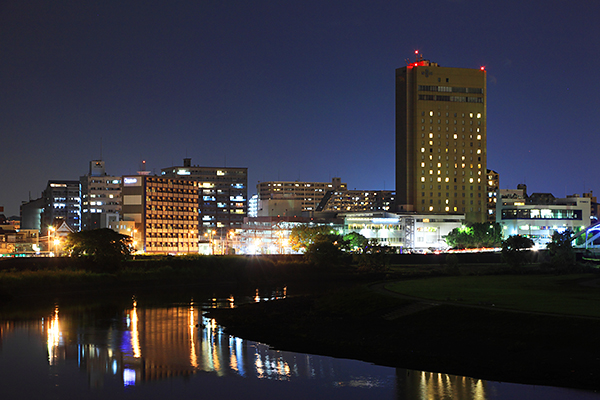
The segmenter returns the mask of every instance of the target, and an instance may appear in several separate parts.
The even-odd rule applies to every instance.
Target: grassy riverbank
[[[500,310],[494,307],[478,308],[447,304],[429,306],[419,301],[382,294],[363,286],[348,290],[344,290],[317,297],[292,298],[281,301],[248,305],[232,310],[217,310],[211,313],[230,333],[250,339],[266,342],[277,348],[358,359],[385,365],[470,376],[479,378],[512,382],[592,389],[600,389],[600,346],[597,335],[600,325],[600,319],[544,315],[525,312],[519,313]],[[563,280],[596,279],[597,275],[562,276]],[[489,276],[491,286],[495,280],[502,281],[508,276]],[[545,292],[549,301],[557,292],[550,288]],[[425,288],[430,279],[434,281],[439,278],[426,278],[418,282]],[[432,290],[427,297],[433,297],[437,286],[433,283]],[[533,275],[532,280],[538,278],[542,281],[548,277]],[[527,290],[523,288],[521,295],[524,302]],[[596,303],[591,300],[588,307],[597,307]],[[460,277],[467,280],[478,277]]]
[[[212,311],[212,315],[232,334],[267,343],[277,348],[363,360],[385,365],[455,374],[495,380],[594,389],[600,389],[600,345],[597,337],[600,325],[600,294],[598,285],[580,285],[598,279],[600,275],[589,273],[573,275],[542,275],[538,264],[519,269],[519,275],[507,275],[511,270],[493,260],[449,266],[440,258],[403,258],[382,274],[359,273],[356,266],[333,268],[318,268],[297,258],[247,257],[197,257],[140,258],[109,270],[81,260],[57,259],[0,260],[0,315],[11,318],[36,307],[48,307],[49,299],[69,297],[75,305],[82,296],[123,296],[142,291],[150,297],[166,293],[181,294],[186,302],[189,286],[200,286],[209,290],[276,286],[303,287],[302,292],[318,294],[242,306],[237,309]],[[377,289],[367,283],[377,279],[387,286],[388,291]],[[512,308],[523,312],[506,311],[501,308]],[[532,311],[565,315],[538,314]],[[421,298],[404,297],[400,293]]]

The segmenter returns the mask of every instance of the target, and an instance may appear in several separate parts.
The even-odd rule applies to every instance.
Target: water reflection
[[[228,335],[215,321],[204,316],[202,309],[218,305],[229,307],[245,301],[260,301],[277,296],[285,296],[285,290],[264,296],[256,295],[246,298],[213,298],[201,303],[192,300],[188,303],[163,307],[146,307],[134,298],[125,310],[114,309],[100,317],[92,312],[72,312],[55,307],[52,314],[41,320],[16,323],[9,321],[0,322],[0,373],[11,367],[3,364],[3,346],[6,338],[15,333],[28,336],[38,334],[47,350],[47,363],[56,376],[65,366],[74,365],[86,373],[90,388],[107,388],[109,382],[117,382],[122,389],[141,390],[150,382],[168,382],[171,387],[175,377],[213,377],[221,382],[223,378],[242,378],[246,381],[267,381],[309,387],[314,391],[336,390],[338,394],[350,398],[345,390],[361,390],[380,398],[413,399],[464,399],[481,400],[519,397],[512,393],[504,397],[501,391],[523,385],[510,385],[453,375],[380,367],[354,361],[274,350],[265,345]],[[304,392],[300,393],[287,398],[304,398]],[[28,349],[21,349],[23,359]],[[157,395],[150,398],[164,398]]]

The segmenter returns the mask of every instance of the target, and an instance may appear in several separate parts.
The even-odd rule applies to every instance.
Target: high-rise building
[[[80,218],[81,212],[80,189],[79,181],[65,180],[67,181],[49,180],[47,186],[42,194],[43,202],[43,210],[41,214],[41,234],[46,235],[49,226],[55,226],[59,224],[59,221],[64,221],[72,231],[76,232],[80,230],[81,222]]]
[[[123,176],[122,197],[122,206],[123,226],[128,222],[133,222],[133,229],[129,229],[133,240],[136,251],[148,253],[162,253],[175,254],[198,253],[198,183],[190,180],[143,175]]]
[[[182,166],[175,166],[161,169],[161,176],[165,177],[192,180],[198,182],[199,194],[198,200],[199,226],[201,235],[210,233],[225,238],[231,230],[241,229],[244,218],[247,214],[248,203],[247,190],[247,167],[216,167],[192,166],[190,158],[185,158]]]
[[[499,187],[499,176],[498,172],[488,169],[487,172],[487,178],[486,182],[487,188],[487,222],[496,222],[496,206],[498,199],[497,199]]]
[[[107,175],[105,171],[105,162],[101,160],[90,161],[89,172],[87,175],[80,177],[81,191],[81,230],[88,230],[107,227],[114,222],[119,221],[119,216],[121,209],[121,177]]]
[[[487,205],[486,192],[486,73],[484,68],[476,69],[442,67],[419,56],[414,62],[396,70],[396,211],[441,214],[464,214],[467,221],[482,222],[486,220]]]

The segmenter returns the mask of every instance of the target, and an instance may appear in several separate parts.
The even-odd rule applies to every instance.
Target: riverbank
[[[279,301],[245,305],[233,310],[211,310],[210,315],[231,334],[266,343],[278,349],[356,359],[388,366],[440,372],[498,381],[566,387],[594,390],[600,390],[600,347],[597,337],[600,319],[588,319],[565,316],[553,316],[511,312],[493,309],[460,307],[447,304],[429,306],[418,301],[393,297],[371,291],[365,285],[351,289],[344,289],[327,295],[285,299]]]
[[[377,280],[387,282],[418,277],[422,279],[447,275],[501,275],[514,270],[488,260],[451,266],[438,257],[404,259],[383,273],[360,273],[355,266],[320,269],[297,258],[275,257],[204,257],[172,257],[141,259],[127,262],[114,272],[103,271],[99,266],[73,259],[0,260],[0,316],[7,318],[26,318],[25,310],[46,309],[56,297],[77,302],[84,296],[92,300],[95,296],[128,297],[142,293],[150,298],[173,292],[185,303],[197,288],[227,295],[240,288],[287,287],[292,294],[307,293],[311,295],[242,306],[232,310],[213,310],[210,314],[232,334],[269,344],[279,349],[357,359],[389,366],[448,373],[501,381],[591,389],[600,389],[600,346],[597,339],[600,319],[590,319],[508,312],[489,307],[468,308],[446,303],[431,308],[426,302],[383,294],[368,289],[368,283]],[[519,273],[540,273],[539,264],[520,268]]]

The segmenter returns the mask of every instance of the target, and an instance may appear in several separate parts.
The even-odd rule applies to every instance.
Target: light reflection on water
[[[13,364],[29,362],[27,369],[34,370],[45,362],[55,379],[65,379],[64,384],[51,387],[60,398],[79,398],[81,386],[66,378],[72,375],[72,368],[86,372],[88,389],[100,398],[109,396],[115,399],[137,393],[148,399],[161,398],[174,390],[184,393],[180,398],[196,398],[195,386],[212,386],[222,394],[247,398],[270,398],[266,391],[275,398],[284,397],[290,399],[343,397],[347,399],[371,397],[394,399],[470,399],[475,400],[533,398],[566,398],[589,399],[600,397],[593,393],[540,387],[532,394],[530,386],[505,384],[452,375],[375,366],[356,361],[274,350],[263,344],[228,335],[214,320],[203,316],[202,308],[218,306],[235,307],[236,299],[231,296],[224,299],[211,299],[203,303],[190,302],[166,307],[145,307],[134,298],[129,308],[116,312],[113,319],[101,326],[95,323],[93,314],[70,314],[56,306],[52,315],[38,321],[16,322],[5,321],[0,324],[0,372],[4,394],[25,398],[22,385],[11,386]],[[37,344],[41,343],[48,353],[45,358],[34,361],[28,355]],[[284,291],[274,296],[253,296],[250,301],[259,301],[286,295]],[[15,360],[5,356],[5,343],[15,352]],[[248,383],[263,381],[259,388]],[[28,344],[21,343],[24,336],[29,340]]]

